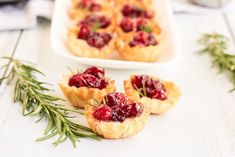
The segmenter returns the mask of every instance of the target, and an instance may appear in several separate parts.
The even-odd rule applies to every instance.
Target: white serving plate
[[[136,62],[120,60],[104,59],[84,58],[73,55],[67,47],[66,44],[67,25],[68,27],[69,19],[67,12],[71,2],[71,0],[56,0],[55,3],[54,13],[52,21],[51,32],[51,45],[55,52],[63,56],[77,61],[78,63],[86,65],[93,65],[107,68],[124,69],[133,69],[154,68],[168,65],[173,62],[176,61],[179,56],[179,52],[177,46],[178,46],[177,41],[174,21],[173,18],[173,13],[168,0],[154,0],[154,7],[157,14],[156,18],[162,29],[162,36],[163,38],[161,44],[162,48],[162,52],[158,61],[152,63],[140,62]]]

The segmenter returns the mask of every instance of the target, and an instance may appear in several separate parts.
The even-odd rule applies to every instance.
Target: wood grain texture
[[[10,32],[1,32],[0,35],[0,57],[6,56],[10,56],[12,55],[18,39],[20,34],[20,31],[14,31]],[[10,90],[6,89],[6,84],[4,83],[2,84],[0,84],[0,106],[1,110],[0,119],[0,129],[3,124],[8,113],[10,108],[11,101],[8,101],[7,103],[3,103],[6,101],[1,101],[1,98],[2,100],[4,96],[5,98],[6,93],[9,93],[9,91]],[[8,63],[7,60],[2,60],[1,58],[0,62],[0,66],[2,66]],[[0,77],[2,77],[4,73],[4,72],[2,69],[0,72]]]
[[[210,58],[207,56],[200,56],[194,52],[200,49],[200,45],[196,42],[202,33],[215,31],[231,37],[225,23],[222,15],[188,15],[180,14],[175,16],[181,49],[181,59],[173,66],[164,68],[160,70],[150,69],[143,71],[133,71],[107,70],[107,74],[111,76],[116,80],[116,84],[119,91],[123,90],[122,84],[122,80],[126,79],[130,74],[137,73],[144,73],[158,75],[164,79],[175,81],[180,87],[182,92],[182,96],[180,101],[175,108],[165,115],[155,116],[151,116],[149,122],[144,130],[136,136],[127,139],[119,140],[104,140],[100,142],[87,140],[82,141],[75,150],[68,141],[55,148],[50,145],[51,140],[44,142],[38,143],[33,140],[40,136],[45,126],[45,122],[35,123],[36,118],[23,117],[21,114],[21,109],[20,105],[11,103],[10,99],[11,95],[9,90],[6,91],[3,97],[0,97],[0,102],[11,106],[9,112],[5,117],[5,121],[0,130],[0,156],[20,156],[31,157],[33,153],[34,157],[47,156],[55,156],[62,157],[64,156],[75,157],[106,156],[118,157],[123,156],[149,156],[170,157],[174,156],[179,157],[233,157],[235,150],[235,93],[227,93],[231,86],[227,78],[222,75],[217,75],[217,71],[211,68]],[[57,86],[63,74],[67,72],[66,67],[81,68],[81,66],[74,62],[63,58],[54,53],[50,48],[49,37],[49,24],[44,22],[35,30],[24,31],[16,53],[17,58],[25,59],[36,63],[47,75],[46,81],[53,83],[56,89],[56,95],[63,96]],[[0,110],[0,116],[5,111]]]

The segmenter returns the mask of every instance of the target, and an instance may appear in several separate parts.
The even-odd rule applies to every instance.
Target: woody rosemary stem
[[[71,118],[73,118],[70,114],[83,114],[76,110],[67,108],[59,103],[64,100],[60,98],[50,95],[51,89],[47,88],[48,84],[46,82],[42,82],[38,80],[37,75],[45,75],[32,64],[24,61],[22,61],[13,58],[5,57],[1,58],[7,60],[11,63],[10,64],[4,65],[0,68],[3,70],[9,69],[7,73],[0,79],[0,82],[6,81],[8,85],[13,87],[13,101],[22,104],[23,116],[39,116],[39,120],[37,122],[45,118],[48,124],[44,132],[44,137],[37,139],[37,141],[41,141],[57,136],[57,140],[52,144],[56,146],[61,143],[68,139],[72,142],[75,147],[80,138],[88,138],[98,140],[100,140],[98,136],[92,132],[93,131],[89,128],[81,125],[72,121]]]

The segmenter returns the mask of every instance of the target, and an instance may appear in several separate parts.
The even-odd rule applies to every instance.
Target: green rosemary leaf
[[[40,105],[36,107],[33,112],[28,115],[30,116],[32,116],[40,113],[38,112],[41,112],[42,108],[42,106]]]
[[[36,141],[43,141],[53,137],[57,135],[58,133],[59,132],[56,132],[49,134],[43,137],[36,139]]]
[[[10,67],[9,73],[0,79],[0,81],[6,80],[9,85],[14,85],[13,100],[14,102],[18,102],[22,105],[23,115],[26,116],[41,116],[37,122],[43,119],[43,118],[47,120],[47,126],[44,132],[44,137],[37,139],[37,141],[42,141],[50,138],[56,136],[58,136],[57,140],[52,144],[57,145],[61,143],[67,139],[70,139],[73,145],[76,146],[76,142],[78,142],[80,138],[89,138],[99,140],[99,136],[95,135],[90,128],[77,124],[70,120],[73,116],[68,115],[71,112],[77,114],[83,115],[82,113],[74,109],[70,109],[59,103],[64,99],[49,95],[48,93],[53,91],[46,87],[49,84],[45,82],[42,82],[37,79],[37,75],[45,75],[36,68],[33,64],[7,57],[3,57],[3,59],[8,59],[9,63],[2,66],[1,70],[6,70]]]
[[[201,37],[200,42],[204,47],[201,51],[198,52],[201,54],[207,54],[211,56],[212,60],[212,64],[213,66],[218,68],[219,71],[217,72],[221,73],[225,73],[230,78],[231,82],[233,85],[234,87],[229,91],[231,92],[235,91],[235,55],[230,54],[229,55],[227,51],[228,47],[228,38],[220,34],[214,33],[210,33],[212,34],[205,34]]]
[[[46,113],[43,112],[39,114],[40,116],[40,118],[34,123],[37,123],[41,121],[44,117],[44,114]]]
[[[135,84],[134,83],[134,87],[138,92],[141,97],[145,97],[145,96]]]
[[[44,132],[44,135],[47,135],[48,134],[51,129],[52,131],[53,123],[53,122],[49,116],[48,118],[48,123],[46,128]]]
[[[150,26],[146,25],[142,26],[141,30],[148,33],[152,33],[152,28]]]
[[[93,24],[92,27],[92,31],[94,32],[101,27],[101,24],[98,22],[97,22]]]
[[[76,74],[75,73],[72,68],[68,66],[67,68],[72,74]]]

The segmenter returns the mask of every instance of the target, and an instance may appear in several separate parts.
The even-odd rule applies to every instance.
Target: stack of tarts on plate
[[[176,104],[180,96],[180,92],[177,86],[172,82],[165,81],[158,78],[159,77],[144,75],[132,75],[126,80],[124,80],[124,85],[125,93],[116,92],[116,88],[113,80],[106,76],[104,69],[96,67],[91,67],[81,72],[66,75],[59,85],[71,105],[80,108],[84,108],[84,114],[88,124],[95,133],[105,138],[114,139],[123,138],[134,135],[141,131],[146,124],[150,114],[161,114],[166,112]]]
[[[151,62],[155,62],[161,53],[161,29],[157,23],[155,14],[156,14],[152,8],[152,0],[131,0],[127,1],[121,0],[72,0],[72,4],[68,12],[68,14],[71,20],[69,25],[67,37],[67,44],[70,50],[76,55],[80,57],[101,58],[112,58],[116,52],[122,59],[130,61]]]

